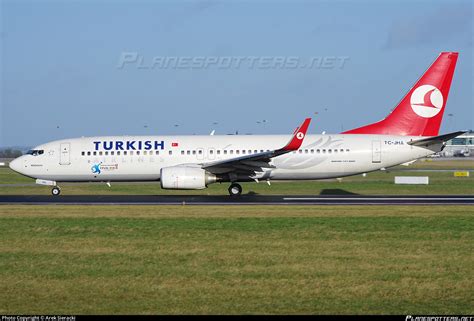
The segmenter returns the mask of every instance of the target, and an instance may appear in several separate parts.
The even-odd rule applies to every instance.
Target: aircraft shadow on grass
[[[320,195],[359,195],[361,194],[351,192],[346,190],[340,189],[323,189],[320,193]]]
[[[260,194],[254,191],[248,191],[250,192],[246,193],[246,195],[253,196],[260,195]]]
[[[342,189],[324,189],[318,194],[321,195],[360,195],[360,194],[352,192]],[[256,196],[263,195],[254,191],[248,191],[250,192],[244,194],[242,195],[249,196]]]

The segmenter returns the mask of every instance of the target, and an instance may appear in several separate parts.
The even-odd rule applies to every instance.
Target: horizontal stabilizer
[[[447,141],[458,136],[467,132],[468,131],[458,131],[456,132],[450,133],[438,136],[431,137],[418,140],[416,140],[408,142],[409,145],[419,146],[423,146],[427,147],[431,145],[439,144]]]

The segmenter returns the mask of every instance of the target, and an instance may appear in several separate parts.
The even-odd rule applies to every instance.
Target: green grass
[[[30,178],[26,177],[15,172],[9,168],[5,167],[0,167],[0,184],[21,184],[34,183],[34,180]]]
[[[253,193],[267,195],[293,195],[298,194],[302,195],[333,194],[355,194],[372,195],[389,194],[398,195],[421,194],[474,194],[474,173],[471,173],[471,177],[453,177],[453,172],[405,172],[394,170],[369,173],[365,178],[360,175],[344,178],[340,181],[336,180],[279,182],[273,182],[269,187],[266,182],[254,183],[242,183],[244,193]],[[187,190],[183,191],[163,190],[159,187],[159,182],[154,183],[139,183],[135,184],[113,183],[111,189],[103,183],[95,183],[91,184],[85,183],[66,183],[60,184],[63,195],[85,195],[89,194],[112,195],[194,195],[227,195],[228,183],[210,185],[208,189],[202,190]],[[35,185],[27,186],[0,186],[0,195],[27,194],[50,195],[51,187]],[[34,183],[33,179],[26,178],[7,169],[0,169],[0,184],[21,184]],[[430,176],[430,185],[394,185],[394,176]]]
[[[219,313],[230,314],[253,313],[346,313],[369,314],[379,313],[402,314],[473,314],[474,310],[472,303],[474,283],[472,245],[474,241],[474,207],[466,206],[329,206],[325,207],[283,206],[273,208],[265,206],[226,207],[160,206],[5,206],[0,206],[0,314],[78,314],[87,313],[134,314]]]
[[[454,160],[452,159],[448,160],[440,158],[434,159],[431,158],[421,159],[412,164],[408,166],[398,166],[395,168],[408,169],[444,169],[448,170],[451,169],[455,169],[474,170],[474,158],[462,158],[462,157]]]

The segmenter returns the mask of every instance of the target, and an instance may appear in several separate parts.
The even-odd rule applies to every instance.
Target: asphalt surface
[[[58,196],[38,195],[0,195],[0,205],[15,204],[46,205],[56,204],[61,205],[474,205],[474,195],[413,195],[407,196],[379,195],[375,196],[359,195],[290,195],[286,196],[278,195],[243,195],[238,197],[222,196],[168,195],[62,195]]]

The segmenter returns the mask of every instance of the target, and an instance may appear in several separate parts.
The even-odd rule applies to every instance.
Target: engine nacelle
[[[204,170],[200,168],[195,167],[181,166],[174,166],[170,167],[165,167],[160,170],[160,176],[161,188],[166,189],[202,189],[206,188],[210,184],[214,183],[218,180],[215,175]]]

